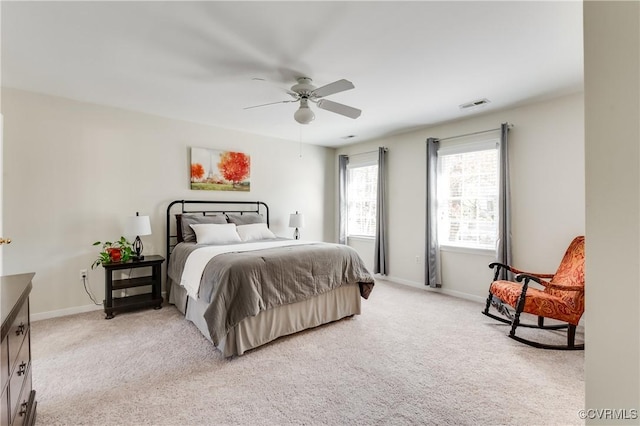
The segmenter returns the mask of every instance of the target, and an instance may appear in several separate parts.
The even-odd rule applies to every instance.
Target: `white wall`
[[[297,210],[306,214],[305,239],[334,240],[334,150],[311,145],[303,145],[300,159],[300,144],[191,123],[5,88],[3,92],[4,135],[4,230],[13,240],[9,249],[4,250],[4,274],[36,271],[30,307],[37,318],[92,308],[79,278],[79,270],[90,266],[99,251],[92,243],[117,238],[123,233],[124,219],[137,211],[151,216],[153,235],[143,237],[146,254],[164,254],[166,206],[174,199],[259,200],[270,206],[272,228],[277,235],[291,237],[293,229],[288,228],[288,215]],[[207,191],[190,191],[189,186],[189,146],[241,151],[251,155],[251,191],[247,193]],[[104,298],[102,267],[89,272],[91,287],[99,300]]]
[[[511,179],[514,264],[522,269],[540,272],[554,272],[572,238],[585,233],[584,164],[584,99],[582,94],[574,94],[553,100],[497,112],[469,116],[462,120],[338,149],[335,154],[353,154],[372,150],[384,145],[388,147],[389,239],[389,279],[414,286],[424,287],[424,256],[426,153],[425,142],[428,136],[442,138],[500,127],[501,122],[510,122],[515,126],[510,132],[510,167]],[[495,258],[485,255],[445,252],[442,257],[443,291],[478,300],[485,299],[492,274],[487,265]],[[373,250],[372,242],[365,251]]]
[[[587,421],[588,424],[638,424],[638,411],[640,407],[640,290],[640,13],[640,2],[599,2],[589,1],[584,3],[586,160],[587,205],[586,274],[586,349],[585,364],[586,408],[618,410],[622,418],[601,415]],[[636,409],[636,418],[631,415],[630,409]]]

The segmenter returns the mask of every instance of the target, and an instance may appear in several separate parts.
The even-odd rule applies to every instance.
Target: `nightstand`
[[[105,270],[105,292],[104,309],[107,319],[113,318],[115,312],[148,307],[161,308],[163,301],[161,294],[161,266],[165,259],[161,256],[157,255],[146,255],[143,260],[131,260],[124,262],[111,263],[102,265]],[[133,274],[133,269],[140,268],[151,268],[151,275],[124,279],[113,279],[113,273],[120,270],[131,269]],[[149,286],[151,291],[134,295],[121,297],[114,297],[113,292],[125,289],[138,287]]]

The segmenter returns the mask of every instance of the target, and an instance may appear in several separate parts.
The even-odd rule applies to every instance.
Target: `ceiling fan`
[[[358,118],[361,114],[361,110],[342,104],[325,99],[324,97],[354,88],[353,83],[345,79],[338,80],[321,87],[317,88],[312,84],[312,79],[307,77],[301,77],[297,79],[297,84],[293,85],[287,92],[293,99],[252,106],[243,109],[248,109],[283,103],[300,102],[300,107],[294,114],[294,119],[301,124],[308,124],[315,119],[315,115],[309,107],[309,101],[315,103],[319,108],[339,114],[353,119]]]

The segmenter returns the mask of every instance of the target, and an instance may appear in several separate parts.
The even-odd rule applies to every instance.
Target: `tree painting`
[[[196,164],[191,164],[191,175],[192,181],[197,180],[201,180],[204,176],[205,173],[204,168],[201,163],[194,163]]]
[[[217,166],[222,175],[227,181],[231,181],[235,187],[237,185],[249,176],[250,168],[250,158],[246,154],[238,152],[223,152],[220,156],[220,161]]]
[[[250,191],[250,156],[240,152],[213,150],[210,149],[191,147],[191,189],[198,190],[239,191]]]

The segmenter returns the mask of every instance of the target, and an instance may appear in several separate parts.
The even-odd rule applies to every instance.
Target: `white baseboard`
[[[444,289],[433,289],[436,290],[440,290],[444,294],[450,295],[450,296],[459,298],[479,303],[484,305],[486,302],[486,297],[483,297],[462,292],[452,290]]]
[[[104,306],[100,305],[90,304],[92,305],[87,305],[68,308],[57,310],[38,313],[31,314],[31,318],[30,318],[32,322],[42,320],[71,315],[81,313],[98,310],[102,310]]]
[[[375,274],[374,277],[377,280],[389,281],[392,282],[405,285],[416,288],[423,289],[427,289],[427,287],[422,283],[404,279],[391,276]]]
[[[87,312],[98,310],[104,310],[103,305],[90,304],[88,305],[73,307],[57,310],[38,313],[34,313],[30,315],[30,319],[32,322],[70,315]],[[162,292],[163,299],[166,301],[167,300],[165,292]]]
[[[422,283],[408,280],[391,276],[384,276],[376,274],[375,279],[383,280],[392,282],[420,289],[427,291],[431,291],[440,293],[463,299],[481,303],[483,304],[486,302],[486,298],[457,291],[444,288],[433,288],[426,286]]]

